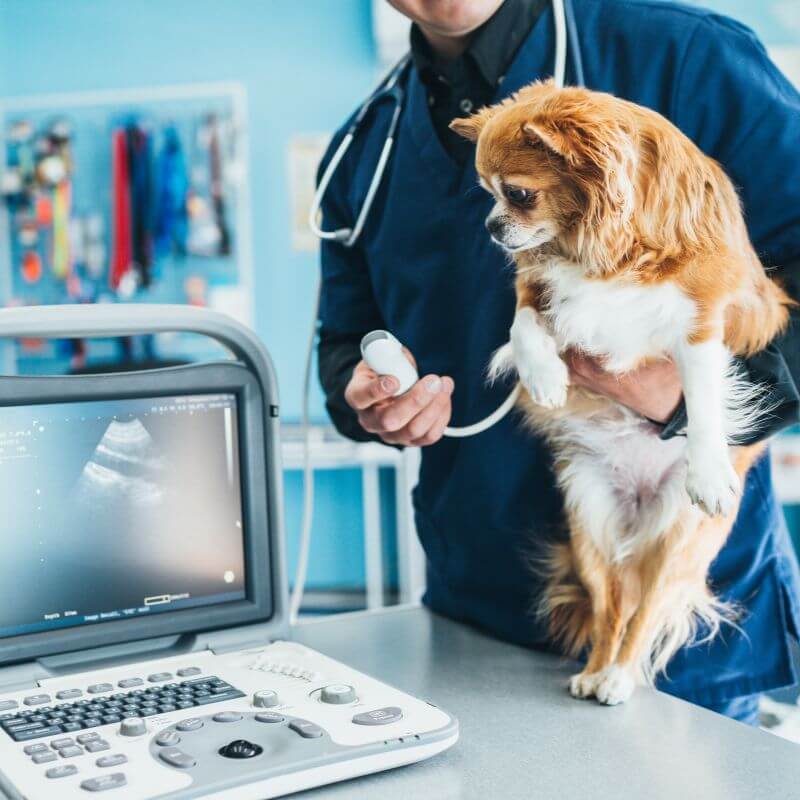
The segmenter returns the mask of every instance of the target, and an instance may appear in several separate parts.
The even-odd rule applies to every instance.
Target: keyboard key
[[[35,743],[37,744],[28,745],[23,748],[23,752],[27,755],[34,755],[32,754],[48,751],[48,746],[44,743]]]
[[[178,709],[184,710],[192,707],[196,704],[189,700],[183,700],[176,703]]]
[[[88,728],[95,727],[99,726],[103,724],[102,719],[94,717],[86,717],[82,722],[84,728]]]
[[[61,765],[48,769],[45,774],[47,778],[52,779],[60,778],[76,774],[78,770],[75,765],[69,764],[71,765]]]
[[[84,751],[82,747],[76,745],[72,745],[67,747],[64,747],[58,750],[59,754],[62,758],[70,758],[82,755]]]
[[[73,732],[81,730],[83,726],[77,722],[65,722],[61,724],[62,731],[66,733]]]
[[[181,737],[174,731],[170,730],[166,730],[155,737],[155,744],[162,747],[167,746],[174,746],[180,743]]]
[[[88,686],[87,691],[91,694],[97,694],[105,692],[112,691],[114,687],[109,683],[100,683]]]
[[[125,773],[113,773],[84,780],[80,784],[83,789],[90,792],[99,792],[121,787],[127,784]]]
[[[193,757],[176,747],[167,747],[159,752],[159,757],[166,763],[182,769],[187,769],[195,766],[196,762]]]
[[[199,667],[195,667],[193,666],[177,670],[177,675],[180,677],[188,677],[188,676],[200,674],[201,670]]]
[[[58,691],[56,694],[56,698],[61,700],[70,699],[76,698],[82,696],[82,691],[76,688],[74,689],[70,689]]]
[[[131,688],[136,686],[140,686],[144,683],[142,678],[135,677],[121,680],[117,684],[119,688]]]
[[[128,762],[127,755],[120,753],[116,754],[104,756],[97,759],[96,764],[98,767],[105,768],[117,766]]]
[[[280,723],[284,721],[285,717],[280,714],[272,712],[263,712],[255,714],[255,720],[262,723]]]
[[[104,724],[110,724],[120,722],[122,718],[120,714],[109,714],[102,717]]]
[[[152,683],[160,682],[169,680],[173,677],[171,673],[165,672],[158,673],[154,673],[148,676],[148,681]]]
[[[221,702],[228,700],[236,699],[244,696],[244,693],[237,690],[234,690],[226,694],[212,695],[195,698],[195,702],[199,705],[205,705],[210,703]]]
[[[24,698],[23,703],[28,706],[41,705],[50,702],[51,698],[49,694],[38,694],[36,695],[32,695]]]
[[[57,752],[51,751],[47,751],[45,752],[41,752],[35,753],[32,757],[33,763],[38,764],[48,763],[57,760],[58,756]]]
[[[197,730],[204,726],[203,720],[196,718],[188,718],[178,723],[176,726],[179,731],[185,732]]]
[[[106,740],[102,739],[98,739],[86,743],[85,748],[87,752],[92,753],[98,752],[110,749],[110,745]]]
[[[6,701],[0,701],[0,712],[2,712],[17,708],[18,708],[18,702],[13,700]]]
[[[90,732],[88,733],[82,734],[76,737],[78,743],[85,744],[90,741],[96,740],[100,738],[98,732]]]
[[[317,738],[322,736],[324,732],[319,726],[312,722],[300,719],[294,719],[289,724],[289,728],[297,733],[304,738]]]
[[[32,727],[23,730],[17,729],[9,732],[12,738],[18,742],[60,734],[62,732],[60,726],[41,727],[38,723],[34,723]]]
[[[243,719],[243,715],[236,712],[226,711],[228,712],[220,712],[213,716],[213,721],[221,723],[226,723],[237,722]]]
[[[64,747],[73,746],[75,745],[75,741],[70,737],[65,737],[50,741],[50,746],[54,749],[59,750]]]

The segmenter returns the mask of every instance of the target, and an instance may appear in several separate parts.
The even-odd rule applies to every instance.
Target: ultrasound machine
[[[269,355],[249,329],[216,312],[172,306],[55,307],[0,310],[0,338],[79,338],[179,332],[206,335],[228,348],[234,359],[135,372],[95,375],[0,378],[0,799],[78,800],[99,794],[118,800],[217,798],[240,800],[272,797],[421,760],[449,748],[459,736],[456,720],[444,711],[291,640],[284,554],[277,384]]]

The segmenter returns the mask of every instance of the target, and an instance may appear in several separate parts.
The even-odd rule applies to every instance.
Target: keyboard
[[[147,678],[136,677],[118,680],[115,688],[141,687],[146,683],[159,684],[126,692],[114,692],[115,686],[110,683],[92,684],[85,690],[92,696],[69,702],[50,705],[52,698],[48,693],[38,693],[22,698],[24,710],[0,714],[0,727],[15,741],[20,742],[117,723],[128,717],[148,717],[236,699],[245,696],[242,692],[216,676],[204,677],[175,682],[171,673],[150,674]],[[56,692],[55,699],[81,698],[84,692],[76,687]],[[6,701],[5,707],[19,707],[19,701]],[[193,674],[201,669],[189,667],[182,672]]]
[[[0,798],[15,800],[85,800],[99,792],[113,800],[143,800],[218,797],[228,800],[265,800],[334,781],[418,761],[450,747],[458,737],[457,723],[445,712],[294,642],[277,642],[265,646],[223,654],[201,651],[159,660],[43,680],[34,688],[0,695]]]

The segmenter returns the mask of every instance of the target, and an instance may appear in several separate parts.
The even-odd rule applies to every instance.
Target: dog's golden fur
[[[515,249],[517,308],[542,316],[554,300],[548,280],[559,262],[579,266],[581,280],[651,289],[670,284],[693,303],[692,323],[684,334],[690,345],[720,339],[730,353],[747,356],[761,350],[785,327],[791,299],[766,274],[751,246],[735,189],[721,168],[660,114],[611,96],[578,88],[557,89],[550,83],[535,83],[504,102],[452,123],[453,130],[478,143],[476,162],[482,184],[496,195],[503,218],[517,230],[550,237],[527,249]],[[611,553],[588,528],[592,510],[571,499],[566,489],[587,446],[569,427],[572,422],[632,428],[631,412],[587,390],[570,387],[564,405],[546,408],[522,391],[526,421],[551,441],[560,486],[566,491],[570,541],[552,548],[543,563],[546,586],[542,610],[548,617],[552,634],[572,656],[590,648],[587,665],[570,686],[576,696],[594,695],[604,702],[621,702],[629,693],[614,682],[630,679],[651,681],[677,650],[695,636],[699,621],[708,636],[731,611],[713,595],[707,584],[708,567],[726,541],[739,503],[720,514],[701,515],[684,491],[668,498],[661,483],[653,491],[665,497],[636,497],[636,501],[670,504],[666,527],[646,536],[616,531],[619,541],[628,536],[627,549]],[[765,445],[730,448],[730,460],[741,482]],[[507,186],[524,189],[533,200],[516,206],[502,196]],[[642,439],[654,450],[666,447],[654,429]],[[558,323],[557,311],[549,307],[550,320]]]

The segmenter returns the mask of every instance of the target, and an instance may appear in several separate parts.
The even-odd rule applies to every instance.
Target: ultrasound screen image
[[[245,599],[245,566],[236,396],[229,393],[0,408],[0,638]]]

